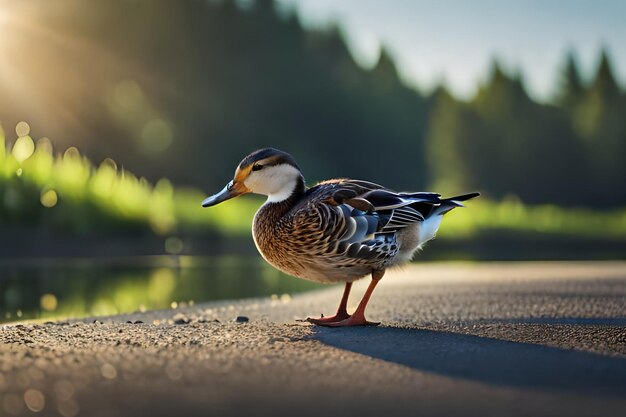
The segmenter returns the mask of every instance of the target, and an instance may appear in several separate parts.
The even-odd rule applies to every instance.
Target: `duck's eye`
[[[263,167],[263,165],[258,164],[254,164],[252,168],[252,171],[257,171],[262,169]]]

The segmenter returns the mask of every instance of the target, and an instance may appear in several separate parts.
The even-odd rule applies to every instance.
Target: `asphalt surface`
[[[293,297],[204,304],[185,309],[137,313],[104,318],[42,324],[7,325],[0,327],[0,415],[101,416],[235,416],[254,415],[345,416],[626,416],[626,262],[564,263],[440,264],[417,265],[386,275],[375,292],[367,312],[369,319],[383,322],[379,327],[333,329],[316,327],[295,319],[333,313],[343,288],[334,287]],[[354,308],[368,281],[357,283],[350,303]],[[249,318],[248,322],[235,322],[237,315]]]

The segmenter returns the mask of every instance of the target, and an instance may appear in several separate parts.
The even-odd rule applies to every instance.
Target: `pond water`
[[[6,322],[36,319],[66,318],[116,314],[146,309],[161,309],[207,301],[290,294],[321,287],[320,285],[284,275],[257,257],[245,257],[224,256],[208,258],[204,257],[183,257],[159,256],[126,259],[60,260],[0,260],[0,322]]]

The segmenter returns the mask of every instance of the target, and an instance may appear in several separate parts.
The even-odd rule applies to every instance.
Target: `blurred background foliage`
[[[458,100],[443,85],[428,95],[409,86],[400,77],[391,54],[383,47],[376,65],[366,69],[356,63],[338,26],[305,31],[294,11],[272,1],[58,0],[52,8],[46,0],[2,0],[3,36],[0,47],[3,58],[0,87],[0,230],[14,240],[28,236],[20,251],[35,247],[32,236],[45,240],[65,235],[159,237],[158,250],[190,252],[194,247],[182,243],[199,235],[219,241],[219,236],[248,233],[249,222],[260,200],[241,199],[204,211],[198,207],[204,195],[221,189],[242,157],[258,147],[275,146],[295,155],[310,183],[330,177],[344,176],[367,179],[401,190],[433,190],[446,194],[480,190],[484,197],[468,210],[454,212],[440,234],[443,239],[461,238],[496,231],[620,238],[626,237],[626,116],[626,96],[614,76],[609,51],[598,51],[598,66],[591,81],[580,76],[574,51],[564,58],[560,85],[550,103],[536,102],[526,93],[522,73],[509,73],[494,59],[488,78],[470,100]]]

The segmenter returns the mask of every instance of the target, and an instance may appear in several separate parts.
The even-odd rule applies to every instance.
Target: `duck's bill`
[[[230,181],[220,192],[216,194],[206,198],[202,203],[202,207],[209,207],[213,206],[240,195],[248,192],[246,188],[237,184],[232,181]]]

